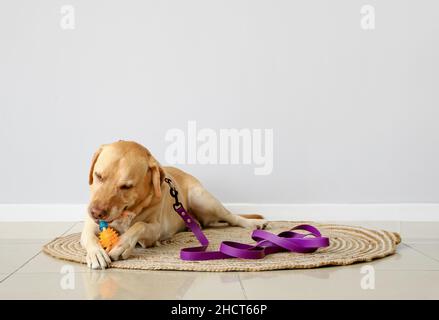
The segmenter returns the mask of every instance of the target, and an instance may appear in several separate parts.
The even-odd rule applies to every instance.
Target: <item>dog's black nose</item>
[[[108,215],[108,214],[107,210],[95,207],[92,207],[90,211],[92,216],[97,219],[105,219]]]

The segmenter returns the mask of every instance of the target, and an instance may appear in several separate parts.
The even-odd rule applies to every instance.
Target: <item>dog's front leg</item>
[[[86,261],[89,268],[96,269],[105,269],[111,262],[111,260],[107,253],[100,244],[97,236],[97,232],[99,232],[98,226],[87,216],[85,219],[85,224],[81,236],[81,244],[85,249],[87,254],[86,257]]]
[[[139,240],[143,240],[147,242],[155,243],[159,239],[160,235],[160,223],[153,223],[137,222],[129,228],[126,232],[121,235],[118,241],[114,247],[110,250],[109,255],[112,260],[126,259],[130,256],[132,251]]]

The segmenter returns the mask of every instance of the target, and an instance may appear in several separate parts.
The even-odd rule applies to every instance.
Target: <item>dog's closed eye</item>
[[[101,182],[103,182],[103,178],[102,175],[96,172],[94,174],[97,180]]]

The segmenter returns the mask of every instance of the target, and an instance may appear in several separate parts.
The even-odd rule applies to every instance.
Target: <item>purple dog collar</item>
[[[282,232],[276,235],[264,230],[254,230],[252,233],[252,239],[257,242],[251,245],[230,241],[223,241],[220,246],[219,251],[207,251],[209,242],[200,227],[198,223],[185,209],[182,203],[178,202],[178,192],[172,182],[169,178],[165,178],[165,182],[169,185],[171,195],[175,201],[173,207],[175,211],[183,220],[189,230],[191,230],[202,246],[182,249],[180,253],[181,259],[191,261],[235,258],[248,259],[260,259],[272,253],[291,251],[289,252],[308,253],[313,252],[320,248],[329,246],[329,238],[322,236],[318,229],[310,225],[304,224],[295,227],[288,231]],[[295,230],[300,230],[309,232],[305,234],[292,231]]]

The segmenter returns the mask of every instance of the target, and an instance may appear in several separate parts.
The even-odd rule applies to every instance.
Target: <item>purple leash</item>
[[[276,235],[264,230],[254,230],[251,238],[257,242],[251,245],[230,241],[223,241],[220,246],[219,251],[207,251],[209,242],[197,222],[185,209],[183,205],[178,199],[178,192],[173,183],[169,178],[164,178],[165,182],[170,186],[170,194],[175,200],[173,207],[185,223],[188,229],[191,230],[202,246],[196,247],[185,248],[180,251],[180,259],[192,261],[235,258],[250,259],[261,259],[269,254],[288,251],[302,253],[310,253],[315,251],[320,248],[329,246],[329,238],[323,237],[318,229],[310,225],[304,224],[296,226],[289,231],[282,232]],[[300,230],[307,231],[307,234],[295,232],[292,230]]]

